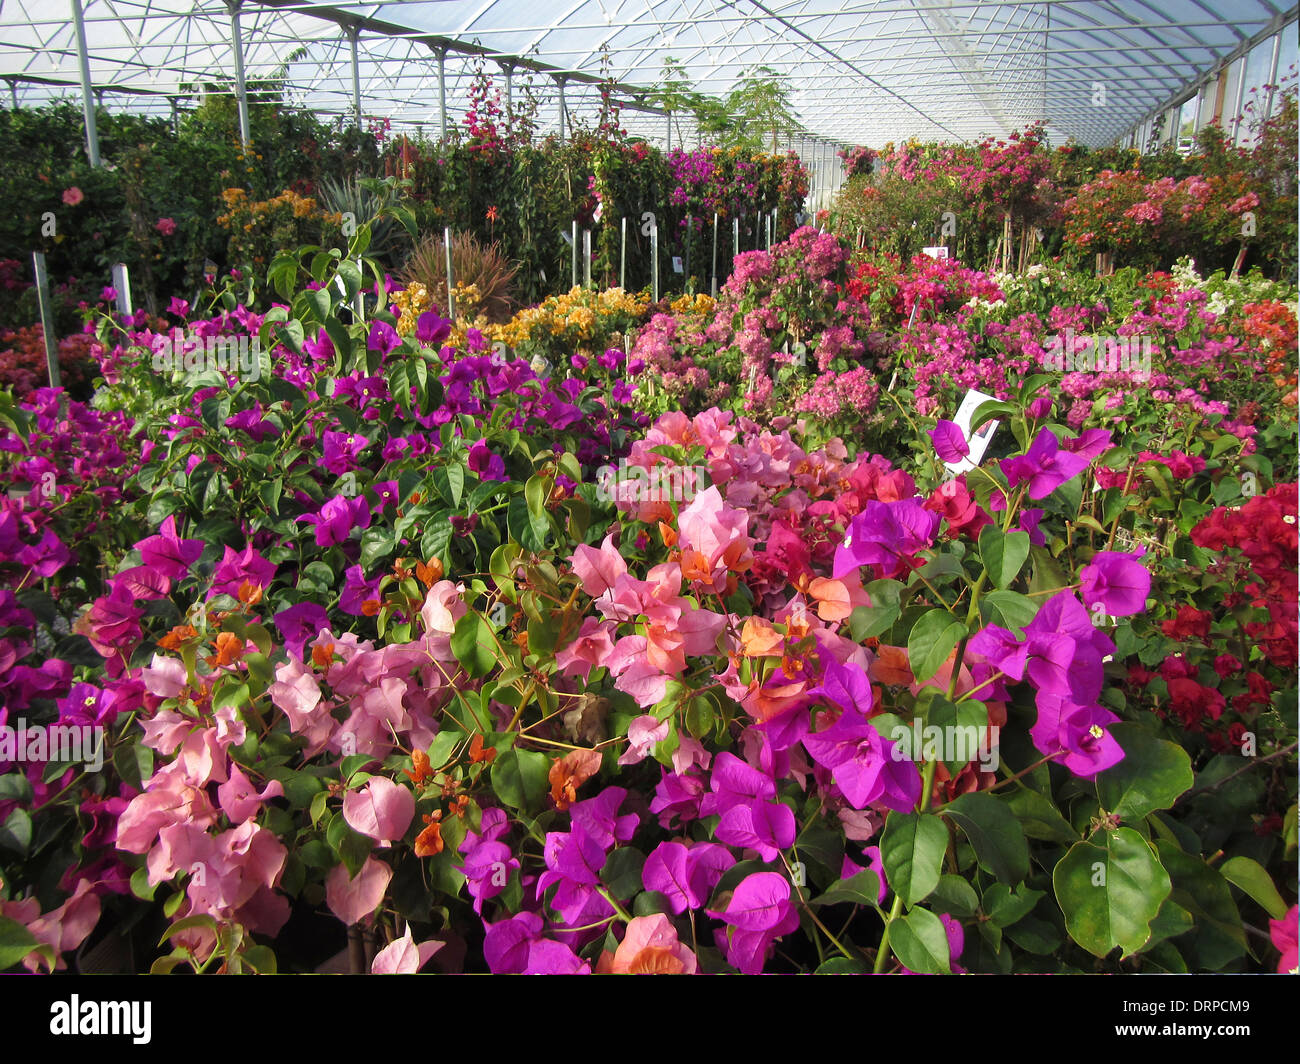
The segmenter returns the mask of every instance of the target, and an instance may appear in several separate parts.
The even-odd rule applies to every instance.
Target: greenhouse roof
[[[170,111],[170,98],[188,99],[190,86],[233,79],[232,22],[237,22],[247,79],[283,78],[288,99],[322,114],[351,115],[357,87],[365,118],[389,118],[395,126],[439,127],[439,50],[443,48],[448,122],[463,115],[477,55],[514,66],[513,91],[519,94],[530,71],[542,131],[559,127],[561,96],[569,116],[592,120],[599,108],[598,82],[604,72],[617,80],[627,129],[662,140],[664,118],[652,109],[665,58],[675,57],[701,93],[723,96],[746,71],[762,65],[789,77],[794,106],[808,133],[837,142],[876,145],[913,136],[951,141],[1001,135],[1042,120],[1053,137],[1097,145],[1113,142],[1162,107],[1179,102],[1205,75],[1258,39],[1295,20],[1297,8],[1264,0],[1003,0],[994,3],[947,0],[457,0],[331,4],[300,0],[81,0],[91,83],[112,106]],[[54,95],[80,93],[81,76],[72,0],[0,0],[0,70],[18,103],[35,105]],[[352,34],[355,38],[357,85],[353,83]]]

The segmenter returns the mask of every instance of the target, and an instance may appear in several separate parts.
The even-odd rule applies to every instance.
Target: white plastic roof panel
[[[247,0],[239,7],[247,78],[283,77],[290,100],[323,114],[350,115],[353,77],[345,25],[356,25],[363,114],[435,132],[439,122],[436,44],[450,44],[445,63],[449,122],[458,122],[465,110],[474,58],[454,49],[469,48],[497,60],[524,59],[542,67],[532,78],[543,131],[559,126],[559,93],[553,74],[569,75],[564,94],[569,112],[593,121],[600,101],[594,84],[605,61],[626,102],[658,83],[665,57],[678,58],[699,91],[724,96],[746,70],[762,65],[788,75],[797,112],[809,133],[838,142],[874,145],[910,137],[952,140],[1004,135],[1033,121],[1045,121],[1053,138],[1097,145],[1111,142],[1178,96],[1250,39],[1285,26],[1294,35],[1296,7],[1268,0],[569,0],[412,0],[384,3],[323,3],[316,0]],[[184,85],[233,80],[230,13],[226,0],[82,0],[93,84],[111,106],[169,111],[168,95],[185,97]],[[0,73],[21,105],[79,92],[79,70],[71,0],[0,0]],[[624,111],[624,126],[662,141],[666,128],[663,115]]]

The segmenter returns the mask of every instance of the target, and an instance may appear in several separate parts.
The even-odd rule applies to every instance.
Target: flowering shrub
[[[280,249],[308,243],[319,243],[336,239],[343,222],[342,216],[321,209],[313,197],[301,195],[291,189],[264,201],[253,200],[243,188],[228,188],[221,194],[226,210],[216,218],[217,225],[229,232],[228,255],[231,266],[251,275],[262,275]]]
[[[49,383],[43,325],[37,324],[14,330],[0,329],[0,387],[12,389],[20,398]],[[58,360],[61,385],[74,395],[84,399],[88,396],[88,386],[93,376],[93,366],[90,354],[91,337],[84,335],[72,335],[60,339],[58,346]]]
[[[154,367],[167,338],[137,323],[101,322],[99,359],[106,386],[91,411],[41,391],[27,408],[0,406],[5,475],[37,487],[52,463],[59,497],[27,491],[0,516],[0,724],[28,705],[26,725],[104,728],[101,768],[0,751],[0,916],[15,963],[51,969],[95,932],[101,912],[157,918],[169,930],[140,944],[154,972],[315,970],[341,954],[368,971],[671,972],[1248,971],[1295,961],[1281,815],[1295,800],[1294,775],[1257,769],[1294,765],[1295,488],[1255,461],[1256,493],[1223,458],[1145,450],[1146,435],[1054,423],[1043,374],[1015,382],[973,422],[999,417],[1010,453],[946,480],[940,467],[970,454],[964,432],[900,416],[907,443],[891,461],[783,417],[761,421],[716,408],[637,417],[616,349],[542,376],[471,328],[453,344],[453,323],[421,310],[406,334],[380,288],[365,320],[351,319],[363,235],[338,259],[309,248],[276,257],[269,280],[284,304],[181,317],[202,338],[260,340],[258,369]],[[718,336],[754,325],[768,340],[818,321],[842,276],[844,248],[805,230],[778,254],[737,264],[742,277],[719,301]],[[1254,761],[1229,725],[1222,750],[1185,739],[1182,721],[1214,719],[1207,665],[1255,736]],[[1243,599],[1206,624],[1199,575],[1243,583]],[[1250,953],[1243,928],[1268,916],[1281,959]],[[65,516],[70,501],[114,511],[112,530]],[[1132,460],[1156,486],[1153,497],[1108,479]],[[312,947],[293,946],[292,918],[324,921]],[[1137,688],[1155,653],[1182,661],[1165,677]],[[703,323],[709,308],[694,301],[675,312]],[[1236,436],[1195,426],[1198,445]],[[1195,490],[1164,493],[1176,469]],[[1238,622],[1253,644],[1227,651]],[[618,460],[613,486],[596,469]],[[62,832],[58,850],[31,844]]]
[[[497,331],[489,332],[528,358],[540,356],[554,363],[564,362],[572,355],[591,356],[611,347],[622,347],[624,338],[639,322],[649,302],[643,297],[614,288],[597,292],[575,287],[570,292],[548,298],[538,305],[521,311]]]

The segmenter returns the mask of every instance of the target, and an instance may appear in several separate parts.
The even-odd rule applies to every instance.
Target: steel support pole
[[[1281,31],[1272,37],[1272,54],[1269,81],[1270,88],[1263,118],[1267,120],[1271,114],[1275,97],[1280,53]]]
[[[566,113],[565,80],[563,77],[557,77],[556,80],[559,87],[559,140],[562,145],[565,141],[566,133]]]
[[[360,131],[362,127],[362,115],[358,49],[359,31],[354,25],[346,29],[347,37],[349,42],[351,67],[354,117],[356,129]]]
[[[100,157],[95,114],[95,103],[91,80],[83,14],[81,0],[72,0],[72,8],[74,19],[83,102],[84,119],[88,158],[92,167],[99,167]]]
[[[440,127],[440,139],[445,140],[448,134],[445,67],[446,48],[436,49],[438,64],[438,80]]]
[[[235,78],[241,139],[245,149],[251,147],[251,136],[244,65],[244,59],[239,17],[242,0],[227,0],[227,6],[230,13],[232,50],[235,69]]]

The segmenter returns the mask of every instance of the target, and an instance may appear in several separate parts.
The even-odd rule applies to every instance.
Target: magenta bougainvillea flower
[[[925,508],[921,501],[913,497],[889,502],[869,501],[863,511],[852,519],[848,534],[836,552],[832,576],[837,580],[849,575],[865,564],[879,567],[881,576],[887,578],[909,570],[916,552],[932,545],[940,522],[940,515]]]
[[[316,525],[316,545],[323,547],[345,542],[354,529],[364,529],[369,527],[372,515],[370,507],[364,498],[359,496],[351,499],[341,496],[335,496],[327,501],[318,513],[298,516],[297,521]]]
[[[1089,458],[1083,454],[1063,450],[1057,437],[1049,428],[1042,428],[1025,455],[1002,460],[1001,469],[1012,488],[1027,482],[1029,497],[1036,500],[1044,498],[1062,484],[1076,476],[1089,466]]]
[[[450,334],[453,323],[430,311],[425,311],[418,316],[416,324],[416,337],[419,342],[428,346],[440,343],[447,338]]]
[[[142,563],[173,580],[179,580],[187,574],[190,568],[203,552],[205,541],[196,539],[183,540],[177,535],[175,515],[170,515],[163,523],[158,533],[135,544],[136,549],[140,551]]]
[[[1293,904],[1282,919],[1269,921],[1270,937],[1273,945],[1279,950],[1280,954],[1276,970],[1278,974],[1295,974],[1299,963],[1297,942],[1298,906]]]
[[[705,904],[724,873],[736,863],[736,859],[726,847],[714,843],[698,842],[689,846],[679,842],[663,842],[648,856],[642,870],[644,889],[660,892],[665,895],[675,913],[682,913],[688,909],[697,910]]]
[[[544,920],[538,914],[526,911],[488,926],[485,936],[484,953],[490,971],[496,974],[591,974],[590,964],[582,960],[565,943],[543,937]]]
[[[367,346],[368,350],[379,352],[383,355],[387,355],[400,346],[402,342],[400,337],[392,326],[382,321],[377,320],[373,322],[367,338]]]
[[[1066,754],[1059,762],[1080,778],[1091,778],[1122,760],[1125,753],[1105,726],[1120,720],[1115,714],[1098,705],[1081,705],[1041,690],[1037,694],[1038,718],[1029,732],[1036,748],[1045,755]]]
[[[1085,605],[1091,608],[1098,604],[1109,614],[1117,617],[1134,615],[1144,612],[1151,585],[1151,573],[1136,560],[1145,555],[1145,547],[1134,553],[1100,551],[1080,570],[1081,592]]]
[[[323,452],[317,463],[335,476],[341,476],[346,473],[357,469],[357,460],[359,456],[372,441],[360,434],[326,431],[323,438]]]
[[[470,448],[468,456],[468,466],[471,471],[479,475],[481,480],[502,481],[506,479],[504,461],[500,456],[490,451],[485,440],[479,439]]]
[[[970,454],[969,446],[961,429],[953,421],[939,420],[935,428],[929,434],[939,458],[947,463],[956,463]]]
[[[222,593],[237,598],[241,587],[245,582],[266,589],[270,587],[277,568],[275,564],[266,559],[250,545],[238,553],[228,546],[223,548],[223,556],[214,569],[212,586],[209,592],[209,598]]]
[[[811,757],[830,772],[836,784],[852,807],[860,810],[869,804],[878,802],[901,812],[913,810],[920,795],[920,778],[913,762],[893,758],[893,742],[880,736],[873,726],[853,708],[849,706],[829,729],[804,735],[802,742]]]
[[[307,642],[316,638],[322,630],[328,631],[330,626],[327,612],[322,607],[314,603],[304,602],[287,608],[275,614],[273,620],[286,646],[295,657],[301,658]]]
[[[740,882],[732,894],[725,909],[721,911],[707,910],[708,915],[724,921],[729,927],[716,933],[718,944],[725,952],[728,963],[744,974],[758,974],[762,971],[768,951],[777,938],[797,930],[799,923],[798,912],[790,901],[791,887],[786,876],[773,872],[753,873]]]

